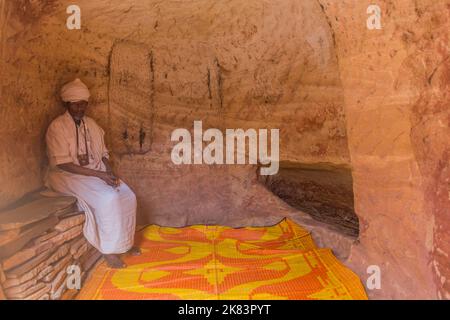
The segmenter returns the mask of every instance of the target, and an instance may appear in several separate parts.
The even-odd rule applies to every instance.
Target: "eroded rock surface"
[[[449,6],[446,0],[377,0],[382,10],[382,30],[367,30],[367,7],[374,1],[334,0],[175,1],[77,0],[82,12],[82,29],[69,31],[66,27],[66,3],[61,1],[0,0],[0,102],[0,207],[5,207],[26,193],[42,186],[46,164],[44,136],[49,122],[63,111],[57,93],[62,84],[76,77],[82,78],[92,90],[89,114],[109,133],[107,138],[118,174],[138,193],[140,223],[157,223],[177,226],[195,223],[216,223],[232,225],[276,223],[285,216],[295,217],[320,238],[315,241],[334,248],[365,281],[369,265],[379,265],[382,272],[382,289],[367,292],[373,298],[449,298],[449,231],[448,160]],[[170,159],[170,133],[177,128],[192,128],[194,120],[202,120],[204,128],[280,128],[280,160],[308,165],[326,162],[351,168],[355,212],[360,222],[359,242],[349,239],[290,206],[265,188],[258,179],[255,166],[175,166]],[[124,61],[115,60],[113,47],[121,43],[136,45]],[[138,62],[143,68],[124,68],[122,61]],[[114,107],[125,100],[129,108]]]
[[[281,163],[281,167],[280,171],[277,175],[261,177],[262,182],[274,193],[290,205],[299,210],[309,214],[317,220],[328,224],[336,230],[350,236],[357,237],[359,233],[359,221],[354,211],[353,194],[353,183],[350,169],[345,167],[326,164],[305,165],[293,163]]]

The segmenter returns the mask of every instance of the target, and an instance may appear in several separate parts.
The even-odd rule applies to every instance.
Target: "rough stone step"
[[[73,205],[67,207],[67,208],[56,212],[55,215],[59,217],[60,218],[69,216],[74,214],[78,214],[80,212],[78,209],[76,201]]]
[[[64,232],[60,233],[54,237],[46,241],[52,242],[55,246],[58,246],[71,240],[81,235],[83,231],[83,225],[78,225]]]
[[[81,215],[85,215],[85,213],[86,212],[77,210],[75,211],[70,211],[70,212],[58,215],[60,218],[60,219],[64,218],[68,218],[74,216]]]
[[[0,259],[4,259],[13,255],[20,250],[32,239],[37,236],[54,227],[58,222],[58,217],[52,216],[47,218],[29,226],[21,232],[19,236],[11,241],[6,243],[0,247]]]
[[[39,297],[43,296],[49,293],[50,289],[50,286],[48,284],[44,284],[46,285],[40,290],[22,299],[27,300],[35,300],[39,299]]]
[[[25,292],[31,288],[31,287],[36,286],[39,280],[36,278],[34,278],[21,284],[17,286],[12,287],[5,289],[5,292],[7,296],[14,296],[22,294],[24,292]]]
[[[74,263],[72,254],[69,251],[68,253],[59,259],[55,261],[52,260],[51,265],[53,269],[52,271],[43,278],[43,281],[47,282],[51,282],[62,269],[66,270],[68,266],[72,263]],[[72,248],[73,244],[79,240],[79,239],[76,238],[66,244],[68,251]],[[65,250],[63,250],[62,253],[65,253]],[[60,255],[56,255],[56,259],[58,256]]]
[[[47,218],[51,215],[56,215],[73,206],[76,202],[76,198],[72,197],[58,197],[54,198],[43,198],[33,201],[22,206],[11,210],[0,212],[0,231],[4,231],[18,229],[30,224],[40,221]]]
[[[63,232],[73,227],[83,224],[85,220],[85,215],[83,214],[77,214],[79,215],[74,215],[67,217],[63,218],[55,227],[55,231]]]
[[[49,231],[47,232],[41,236],[37,237],[38,238],[33,239],[33,243],[36,245],[41,244],[44,242],[45,242],[51,238],[52,238],[59,234],[59,232],[57,231]]]
[[[50,249],[54,247],[53,243],[49,242],[47,243],[43,243],[36,245],[31,246],[33,247],[26,247],[12,256],[6,259],[2,262],[2,266],[4,270],[9,270],[26,262],[37,256],[43,252]]]
[[[61,270],[66,270],[68,266],[72,263],[73,263],[73,259],[71,255],[67,255],[59,261],[54,265],[53,266],[53,270],[47,275],[43,278],[43,281],[47,282],[51,282]]]
[[[87,242],[85,243],[81,246],[79,248],[75,254],[73,256],[74,259],[77,260],[84,254],[87,252],[89,247]]]
[[[79,259],[75,260],[80,264],[80,266],[92,255],[97,251],[94,247],[89,244],[88,245],[88,249],[86,253],[82,255]]]
[[[47,293],[50,289],[49,285],[42,282],[40,282],[24,291],[19,293],[13,293],[9,295],[6,291],[6,295],[8,299],[25,299],[45,288],[49,288],[48,289]],[[40,296],[46,292],[42,292],[37,296]]]
[[[9,258],[5,259],[1,265],[3,268],[3,270],[9,270],[26,262],[37,256],[43,252],[54,247],[56,247],[55,243],[50,240],[53,238],[48,238],[46,242],[42,242],[29,248],[25,248]],[[65,236],[61,236],[57,238],[54,240],[59,244]],[[55,237],[61,234],[57,232],[55,233],[51,232],[50,234]],[[73,231],[65,237],[70,237]],[[70,246],[71,250],[73,244],[71,241]],[[83,240],[83,237],[81,235],[80,240]]]
[[[48,261],[47,261],[49,265],[51,265],[62,259],[64,257],[69,254],[70,246],[70,245],[71,244],[67,243],[58,248],[56,252],[50,257]]]
[[[15,230],[1,231],[0,232],[0,246],[4,245],[5,244],[18,237],[20,233],[20,229],[13,229]]]
[[[54,291],[52,290],[50,295],[50,299],[53,300],[59,300],[66,289],[66,281],[62,281],[59,288]]]
[[[71,254],[74,255],[75,255],[79,248],[83,245],[87,243],[87,240],[83,237],[85,236],[81,236],[77,238],[76,238],[71,246],[70,251]]]
[[[50,251],[50,254],[47,252],[29,262],[7,272],[6,275],[7,279],[4,284],[6,286],[13,286],[18,285],[34,277],[39,274],[40,278],[41,278],[50,272],[54,268],[50,265],[59,260],[63,257],[68,254],[70,248],[68,244],[64,244],[55,251]],[[48,268],[52,269],[44,275],[40,274],[43,271]]]
[[[35,268],[18,278],[8,279],[3,283],[5,289],[8,288],[15,286],[18,286],[34,278],[36,278],[36,280],[40,280],[43,278],[53,270],[53,266],[48,266],[46,261],[45,261],[39,265]]]
[[[102,255],[97,249],[93,248],[85,255],[86,257],[82,262],[80,258],[81,267],[83,271],[87,271],[91,269],[96,262],[102,257]]]
[[[53,296],[59,289],[67,277],[67,273],[66,270],[61,270],[53,280],[50,284],[51,286],[50,295]]]
[[[53,249],[48,249],[32,259],[17,267],[5,272],[6,274],[7,279],[11,279],[18,278],[29,271],[35,268],[43,262],[47,261],[48,259],[55,250]]]

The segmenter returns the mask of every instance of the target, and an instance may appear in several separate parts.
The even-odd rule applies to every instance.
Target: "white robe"
[[[86,221],[84,228],[84,234],[88,242],[104,254],[120,254],[129,250],[133,245],[136,220],[136,197],[132,190],[122,181],[118,188],[113,188],[99,178],[77,175],[58,169],[57,164],[72,163],[79,165],[77,154],[76,132],[77,128],[70,114],[67,112],[54,120],[49,127],[46,135],[47,151],[50,164],[50,169],[46,177],[46,186],[55,191],[77,197],[79,209],[85,211]],[[102,158],[109,158],[108,151],[104,142],[104,131],[94,120],[88,117],[83,117],[87,130],[87,137],[90,159],[90,163],[85,167],[96,170],[106,171]],[[82,124],[78,129],[79,135],[79,154],[85,154],[84,128]]]

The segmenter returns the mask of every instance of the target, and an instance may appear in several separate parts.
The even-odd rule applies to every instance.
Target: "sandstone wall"
[[[233,188],[239,188],[242,199],[246,190],[246,176],[256,168],[243,167],[242,177],[230,182],[229,168],[175,167],[170,160],[170,134],[176,128],[193,128],[193,120],[203,120],[203,128],[281,128],[281,159],[312,163],[319,161],[349,164],[342,93],[337,62],[329,26],[317,3],[308,1],[209,1],[175,2],[95,1],[77,1],[82,10],[82,31],[68,31],[65,26],[67,1],[47,1],[26,10],[34,13],[23,14],[19,5],[11,6],[12,14],[8,24],[10,30],[16,32],[16,40],[7,35],[5,62],[17,66],[10,74],[23,74],[28,68],[30,75],[20,80],[14,79],[4,92],[10,99],[6,105],[11,111],[22,108],[28,111],[8,121],[9,125],[19,121],[29,126],[31,117],[40,117],[26,139],[34,153],[29,162],[34,166],[22,179],[39,181],[42,175],[37,173],[44,160],[41,139],[49,119],[59,112],[55,96],[63,83],[76,76],[81,78],[91,87],[93,96],[89,113],[108,131],[108,142],[114,154],[115,164],[122,176],[138,193],[142,223],[156,222],[178,224],[202,222],[207,215],[209,222],[231,222],[241,211],[241,199],[235,199]],[[12,170],[18,175],[31,165],[20,162],[3,166],[5,172]],[[35,186],[17,183],[10,192],[10,199]],[[5,132],[17,137],[23,134],[4,128]],[[20,107],[20,94],[30,96]],[[16,153],[18,159],[26,158],[25,154]],[[19,49],[22,57],[13,53]],[[20,82],[19,89],[12,88]],[[236,181],[241,187],[232,186]],[[16,148],[14,143],[4,142]]]
[[[448,0],[376,1],[382,8],[383,30],[370,32],[366,27],[368,1],[345,0],[187,1],[75,1],[82,9],[82,30],[67,31],[66,26],[66,8],[72,1],[0,0],[1,28],[0,206],[4,207],[25,193],[41,186],[46,160],[43,139],[48,123],[62,111],[57,95],[60,85],[78,76],[90,86],[93,94],[89,114],[106,129],[116,168],[125,181],[137,192],[140,222],[179,225],[195,223],[260,224],[296,213],[258,183],[255,167],[174,166],[170,160],[170,134],[174,128],[192,128],[193,120],[203,120],[203,128],[281,128],[281,160],[296,163],[328,162],[352,168],[355,210],[360,220],[360,244],[353,246],[349,264],[365,279],[367,265],[380,265],[382,272],[382,290],[368,292],[373,298],[448,298],[449,269],[448,256],[448,138]]]
[[[1,148],[0,155],[0,207],[4,207],[25,193],[34,190],[42,185],[42,169],[45,159],[45,151],[42,141],[45,129],[49,122],[56,114],[54,88],[58,81],[59,75],[53,72],[52,67],[41,65],[41,57],[47,54],[40,49],[35,50],[33,43],[39,42],[38,23],[42,13],[49,9],[45,6],[33,8],[22,1],[13,1],[1,0],[0,5],[0,22],[1,26],[0,51],[0,141]]]
[[[378,1],[382,11],[382,30],[369,31],[363,22],[367,17],[366,10],[371,1],[333,1],[319,0],[333,28],[335,34],[341,77],[343,83],[349,147],[354,179],[355,209],[360,219],[360,244],[353,247],[349,262],[364,275],[367,265],[375,264],[380,266],[383,278],[383,290],[373,291],[372,295],[387,298],[419,298],[448,297],[448,242],[444,240],[448,232],[448,225],[443,213],[448,206],[448,193],[444,168],[447,168],[448,130],[448,26],[449,6],[448,1]]]

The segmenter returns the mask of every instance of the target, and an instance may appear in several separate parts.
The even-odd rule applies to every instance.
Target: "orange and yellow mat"
[[[229,227],[198,225],[181,228],[162,227],[153,225],[136,234],[137,242],[142,250],[142,255],[137,257],[129,256],[125,258],[128,268],[116,270],[108,268],[104,262],[98,265],[84,285],[77,299],[114,300],[181,299],[200,300],[327,299],[368,299],[359,278],[349,269],[339,262],[329,249],[321,249],[316,247],[308,231],[292,221],[285,219],[275,226],[265,227],[249,227],[234,229]]]

